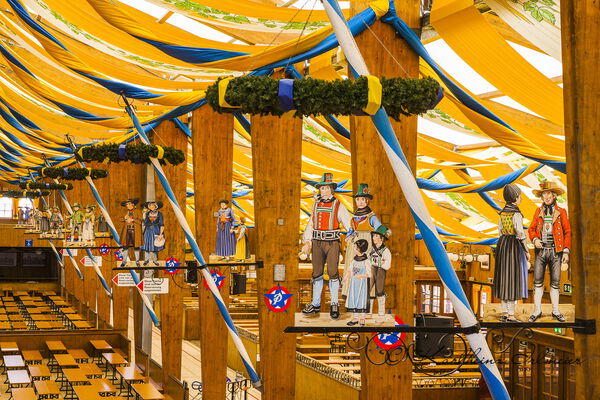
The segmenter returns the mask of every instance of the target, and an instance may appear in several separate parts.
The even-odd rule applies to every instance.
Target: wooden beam
[[[264,268],[258,271],[259,334],[262,378],[264,383],[263,395],[265,399],[279,398],[284,392],[286,398],[295,398],[295,371],[296,335],[282,333],[285,327],[293,326],[298,294],[298,230],[300,222],[299,214],[302,143],[302,118],[282,118],[267,116],[252,116],[252,151],[255,215],[257,240],[256,259],[264,261]],[[285,264],[285,282],[278,282],[294,295],[286,312],[273,312],[268,309],[264,301],[264,294],[277,284],[274,280],[274,264]]]
[[[233,167],[233,114],[217,114],[208,105],[192,111],[192,139],[194,174],[196,237],[201,238],[199,242],[201,250],[208,262],[209,255],[215,252],[217,223],[214,214],[217,210],[221,199],[231,200]],[[202,370],[203,396],[216,399],[225,398],[225,385],[228,332],[212,296],[204,287],[199,272],[199,295],[200,339]],[[221,293],[225,303],[229,301],[228,288],[230,283],[227,276]],[[222,268],[221,272],[226,274],[229,269]]]
[[[168,293],[159,295],[160,307],[162,360],[163,384],[167,382],[170,375],[178,379],[181,377],[183,326],[182,287],[185,286],[182,270],[171,278],[163,271],[159,271],[159,277],[170,279]],[[164,206],[161,210],[165,221],[165,231],[166,245],[164,250],[159,253],[159,260],[164,260],[170,257],[174,257],[184,264],[185,260],[185,237],[182,229],[178,224],[176,216],[162,187],[156,187],[156,200],[163,202]],[[163,121],[158,127],[153,138],[153,143],[165,146],[169,146],[181,150],[187,155],[188,140],[185,134],[171,121]],[[180,205],[185,209],[187,178],[187,162],[176,166],[164,165],[163,169]]]
[[[405,229],[414,226],[414,220],[380,141],[379,136],[370,118],[366,117],[351,117],[350,124],[352,135],[352,180],[355,191],[359,183],[368,183],[374,196],[370,206],[379,217],[382,223],[392,230],[392,235],[387,244],[392,254],[392,267],[387,273],[385,289],[388,295],[386,307],[408,324],[412,324],[414,308],[413,304],[414,234],[413,229]],[[404,43],[397,40],[393,28],[386,24],[377,22],[367,31],[358,36],[356,40],[371,73],[376,76],[385,76],[418,77],[418,56]],[[401,362],[393,366],[371,364],[362,350],[361,355],[361,400],[382,399],[412,399],[412,365],[408,362]],[[417,139],[417,117],[403,118],[401,122],[391,122],[411,169],[416,171]],[[419,27],[419,2],[396,2],[396,9],[410,27]],[[379,359],[373,345],[368,350],[373,359]],[[365,8],[352,3],[354,14]],[[402,68],[395,63],[394,59],[400,61]]]
[[[600,34],[600,10],[595,0],[563,0],[561,4],[562,45],[565,109],[565,127],[566,141],[569,212],[572,230],[571,266],[572,270],[573,293],[572,297],[576,311],[576,318],[595,320],[597,328],[600,320],[600,287],[597,282],[600,277],[600,231],[596,226],[600,218],[600,210],[597,205],[600,200],[600,181],[598,177],[600,162],[600,103],[597,96],[600,91],[600,80],[598,76],[598,66],[600,62],[600,50],[597,45]],[[584,361],[575,366],[576,400],[600,398],[600,381],[596,377],[600,368],[600,343],[597,333],[591,336],[575,332],[575,358]]]

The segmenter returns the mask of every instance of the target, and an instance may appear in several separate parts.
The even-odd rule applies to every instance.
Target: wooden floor
[[[201,373],[200,350],[199,345],[187,340],[183,340],[182,349],[182,361],[181,380],[187,382],[190,389],[190,399],[193,399],[197,392],[191,388],[194,381],[201,381]],[[152,339],[152,358],[161,364],[162,358],[160,345],[161,343],[161,331],[157,328],[153,326]],[[130,309],[129,318],[129,330],[128,334],[129,338],[132,342],[132,347],[134,342],[133,321],[133,311]],[[260,399],[261,395],[259,391],[251,388],[248,392],[248,399]],[[236,371],[228,368],[228,372],[227,377],[233,381],[236,379]]]

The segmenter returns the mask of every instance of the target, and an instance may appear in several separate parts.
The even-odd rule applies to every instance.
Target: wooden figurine
[[[141,248],[145,253],[145,258],[144,265],[148,265],[151,260],[156,267],[159,265],[158,260],[158,253],[164,249],[165,240],[164,235],[164,218],[162,212],[158,211],[163,206],[163,202],[148,201],[142,204],[142,207],[148,210],[144,215],[142,223],[143,241]]]
[[[17,224],[20,225],[26,225],[29,217],[30,209],[29,207],[19,207],[17,214]]]
[[[349,267],[348,290],[346,302],[346,311],[352,313],[352,318],[346,325],[353,326],[358,324],[365,326],[365,318],[366,314],[369,310],[369,280],[371,277],[371,267],[367,251],[369,247],[369,242],[364,239],[359,239],[353,245],[355,254]]]
[[[136,207],[139,201],[137,198],[130,198],[122,202],[121,201],[121,206],[126,208],[126,212],[123,218],[123,224],[121,232],[121,239],[124,250],[123,255],[123,260],[120,267],[125,267],[130,258],[129,253],[129,249],[133,247],[135,260],[138,267],[140,259],[139,256],[142,239],[141,230],[140,230],[142,222],[139,210]]]
[[[385,225],[380,225],[377,229],[371,232],[371,236],[372,246],[369,255],[371,267],[370,293],[373,289],[378,303],[378,316],[375,323],[383,323],[385,319],[386,302],[385,285],[386,276],[387,272],[391,267],[392,256],[390,250],[386,247],[385,242],[389,236],[389,230]],[[369,312],[372,314],[372,305]]]
[[[63,217],[61,212],[60,211],[59,207],[54,206],[52,210],[52,215],[50,219],[51,234],[55,235],[59,235],[62,234],[63,222]]]
[[[85,209],[85,213],[84,213],[81,231],[81,241],[83,246],[91,246],[94,244],[95,236],[95,228],[96,216],[94,210],[96,205],[88,205]]]
[[[237,240],[235,257],[236,261],[243,261],[250,258],[250,253],[248,245],[247,228],[245,224],[245,218],[240,216],[240,222],[235,228],[235,235]]]
[[[75,238],[75,234],[77,231],[77,237],[80,242],[82,238],[82,229],[84,214],[81,210],[81,205],[78,203],[74,203],[72,206],[72,211],[74,212],[70,215],[71,229],[71,235],[70,242],[74,242]]]
[[[48,207],[44,206],[41,210],[40,216],[40,220],[39,229],[42,234],[47,234],[50,230],[50,220],[51,212]]]
[[[99,237],[104,237],[108,236],[109,228],[108,224],[103,214],[101,212],[97,219],[97,223],[96,236]]]
[[[233,211],[229,206],[228,208],[229,200],[219,200],[220,208],[217,212],[217,226],[216,249],[216,255],[220,256],[220,260],[229,260],[236,254],[236,239],[234,226],[235,218]]]
[[[345,229],[350,229],[350,215],[346,207],[335,198],[334,193],[337,186],[331,173],[325,173],[319,182],[315,185],[319,191],[314,203],[311,216],[303,234],[303,242],[302,253],[307,254],[312,253],[312,301],[306,305],[302,312],[305,316],[316,315],[320,313],[321,297],[324,283],[323,278],[325,263],[327,263],[327,271],[329,278],[329,286],[331,302],[330,317],[335,320],[339,318],[339,295],[340,279],[338,266],[340,253],[340,223]]]
[[[556,197],[561,195],[565,192],[553,182],[546,181],[540,185],[540,189],[532,191],[534,195],[541,198],[543,202],[541,206],[537,208],[528,230],[529,236],[535,247],[534,276],[534,311],[528,322],[534,322],[541,317],[541,302],[543,295],[543,284],[546,266],[550,269],[550,297],[552,305],[552,317],[561,322],[567,321],[559,309],[559,298],[560,292],[559,287],[561,264],[568,264],[571,245],[571,229],[567,211],[556,204]]]

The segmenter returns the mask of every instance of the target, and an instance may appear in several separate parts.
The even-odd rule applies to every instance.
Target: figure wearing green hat
[[[84,214],[79,203],[74,203],[72,206],[72,213],[70,217],[71,223],[71,235],[70,242],[73,242],[75,238],[75,232],[77,232],[78,240],[82,240],[82,225],[84,217]]]
[[[96,205],[89,205],[85,207],[85,212],[83,218],[81,233],[81,238],[83,245],[87,246],[91,246],[95,239],[95,228],[96,216],[94,210]]]
[[[350,215],[346,207],[333,195],[337,185],[333,180],[333,173],[325,173],[316,185],[319,193],[316,197],[310,218],[303,235],[303,246],[302,250],[305,254],[312,253],[312,278],[311,282],[313,287],[312,302],[306,305],[302,313],[306,315],[315,315],[320,313],[321,296],[324,284],[323,278],[325,263],[327,263],[327,270],[329,278],[329,284],[331,303],[330,315],[332,319],[339,319],[339,311],[338,293],[340,285],[339,272],[338,268],[340,249],[340,223],[346,230],[350,229]]]
[[[391,231],[385,225],[380,225],[378,228],[371,232],[372,247],[370,251],[371,269],[371,288],[375,288],[375,293],[378,303],[378,317],[375,322],[380,323],[384,322],[386,309],[385,305],[386,299],[385,291],[384,291],[386,275],[391,266],[392,255],[389,249],[385,246],[385,242]]]

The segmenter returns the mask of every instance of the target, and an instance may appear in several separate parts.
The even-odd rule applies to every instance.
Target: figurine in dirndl
[[[235,218],[233,211],[229,206],[228,208],[229,200],[222,200],[219,202],[220,207],[217,213],[217,225],[216,248],[216,255],[221,257],[220,260],[228,260],[236,254],[236,239],[234,226]]]
[[[85,207],[85,212],[83,217],[81,233],[81,240],[84,246],[91,246],[95,239],[95,228],[96,216],[94,210],[96,205],[89,205]]]
[[[163,213],[159,209],[163,207],[163,203],[159,201],[148,201],[142,204],[142,207],[147,210],[144,215],[142,223],[143,241],[144,242],[141,248],[145,253],[145,258],[144,265],[148,265],[151,260],[156,267],[159,265],[158,260],[158,253],[164,249],[165,240],[164,235],[164,220]]]
[[[353,326],[358,324],[365,326],[365,318],[366,314],[369,310],[369,281],[371,277],[371,266],[367,251],[369,247],[368,241],[364,239],[359,239],[353,244],[354,252],[354,256],[349,267],[348,290],[345,306],[347,312],[352,312],[352,318],[346,325]]]

